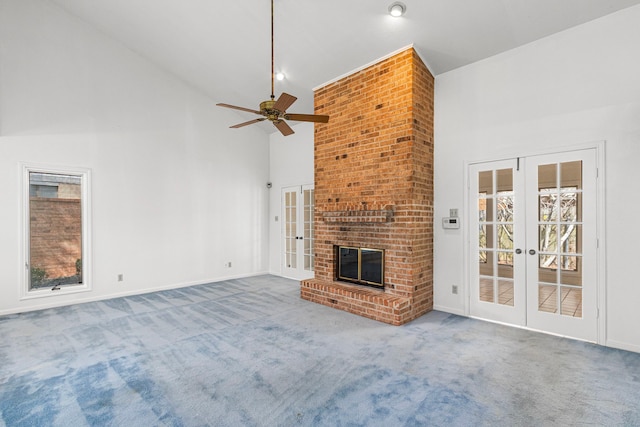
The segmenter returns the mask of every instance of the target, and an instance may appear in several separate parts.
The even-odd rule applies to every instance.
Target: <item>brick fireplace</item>
[[[301,281],[301,298],[395,325],[406,323],[431,310],[433,305],[432,267],[433,251],[433,77],[412,47],[317,90],[315,94],[315,112],[332,116],[328,125],[315,125],[315,278]],[[384,251],[384,288],[375,288],[347,283],[336,279],[336,246],[380,249]]]

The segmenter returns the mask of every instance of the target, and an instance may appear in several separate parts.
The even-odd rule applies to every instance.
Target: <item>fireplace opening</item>
[[[364,285],[384,288],[384,250],[380,249],[359,248],[344,246],[336,246],[336,258],[337,262],[336,275],[336,279]]]

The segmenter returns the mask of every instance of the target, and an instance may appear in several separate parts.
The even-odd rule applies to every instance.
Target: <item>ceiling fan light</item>
[[[400,2],[395,2],[390,5],[388,9],[389,13],[392,17],[401,17],[406,11],[406,6],[404,3]]]

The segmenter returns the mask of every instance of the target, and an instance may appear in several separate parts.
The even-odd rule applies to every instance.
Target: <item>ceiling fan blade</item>
[[[273,122],[275,127],[282,133],[282,135],[286,136],[290,135],[294,133],[293,129],[284,121],[280,120]]]
[[[329,121],[329,116],[325,115],[301,114],[295,114],[284,114],[284,118],[288,120],[301,121],[307,122],[326,123]]]
[[[242,107],[232,105],[223,103],[218,103],[217,106],[219,106],[227,108],[235,109],[237,110],[249,112],[257,114],[262,114],[260,111]]]
[[[245,122],[231,126],[229,127],[232,128],[238,128],[253,124],[259,122],[266,120],[266,118],[259,118],[257,119],[256,119]]]
[[[298,98],[294,96],[283,92],[280,96],[272,108],[281,112],[285,112],[287,108],[293,104],[297,99]]]

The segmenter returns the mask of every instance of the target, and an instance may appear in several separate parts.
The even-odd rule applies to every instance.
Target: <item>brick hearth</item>
[[[315,278],[300,282],[302,298],[395,325],[403,324],[431,310],[433,303],[432,271],[433,243],[433,77],[414,50],[410,48],[367,68],[317,90],[315,94],[315,113],[331,115],[329,124],[315,126]],[[384,290],[335,281],[334,245],[385,249],[385,271]]]

